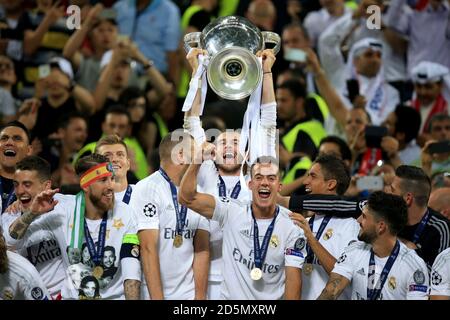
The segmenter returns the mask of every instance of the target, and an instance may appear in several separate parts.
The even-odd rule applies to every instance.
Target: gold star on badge
[[[118,231],[121,227],[125,226],[124,225],[121,218],[117,219],[112,219],[114,220],[113,225],[113,227],[117,228]]]

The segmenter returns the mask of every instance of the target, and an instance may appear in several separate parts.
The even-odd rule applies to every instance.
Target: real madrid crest
[[[388,287],[392,290],[395,290],[396,288],[396,278],[392,276],[389,279],[388,283]]]
[[[329,228],[325,233],[323,236],[323,240],[328,240],[332,237],[333,233],[333,229],[331,228]]]
[[[277,248],[279,244],[279,240],[277,236],[278,235],[272,235],[271,240],[270,238],[270,243],[271,247],[276,248]]]

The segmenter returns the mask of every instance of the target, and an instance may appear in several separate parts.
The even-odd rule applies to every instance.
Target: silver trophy
[[[245,18],[237,16],[229,16],[218,18],[207,25],[202,32],[192,32],[184,36],[184,45],[187,53],[192,47],[205,49],[211,58],[207,70],[207,77],[209,85],[216,94],[225,99],[234,100],[238,100],[249,96],[256,88],[262,76],[262,70],[255,55],[260,50],[264,50],[266,43],[270,43],[274,44],[273,50],[276,55],[279,51],[281,42],[279,35],[273,32],[260,31],[258,28]]]

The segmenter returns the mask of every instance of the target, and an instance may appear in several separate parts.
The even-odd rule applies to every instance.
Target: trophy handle
[[[279,52],[281,45],[281,41],[280,37],[277,33],[265,31],[263,31],[262,34],[264,43],[270,43],[275,44],[274,48],[271,50],[273,50],[275,55]]]
[[[201,48],[200,41],[201,32],[192,32],[187,34],[184,37],[184,48],[187,54],[189,52],[191,48]]]

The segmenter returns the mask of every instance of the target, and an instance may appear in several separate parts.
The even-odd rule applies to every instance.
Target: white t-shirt
[[[211,261],[209,275],[209,280],[219,282],[223,280],[222,271],[222,267],[223,263],[222,258],[222,244],[223,234],[222,229],[217,221],[210,220],[210,227],[211,231],[210,236],[210,259]],[[219,197],[219,174],[213,161],[205,161],[201,166],[198,176],[198,192],[207,193]],[[226,196],[230,197],[235,186],[239,180],[239,176],[221,176],[226,186]],[[241,184],[241,190],[237,198],[241,202],[246,203],[251,200],[251,193],[248,187]]]
[[[138,230],[145,230],[154,229],[159,230],[159,258],[161,274],[161,280],[165,299],[174,299],[181,300],[194,299],[195,295],[195,288],[193,268],[194,254],[194,237],[198,229],[204,230],[209,232],[209,221],[195,212],[188,209],[185,225],[183,231],[183,243],[180,248],[175,248],[173,243],[176,232],[176,213],[169,184],[158,171],[148,177],[142,180],[134,187],[132,197],[130,204],[138,214]],[[142,291],[148,294],[148,290]],[[145,284],[141,285],[146,289]]]
[[[359,224],[352,218],[344,218],[332,217],[325,228],[319,240],[319,242],[331,255],[337,259],[343,251],[352,241],[356,241],[360,228]],[[316,257],[314,256],[312,273],[308,275],[304,272],[302,274],[302,299],[307,300],[315,300],[321,293],[328,281],[329,276]],[[314,219],[313,228],[313,234],[316,235],[325,216],[323,215],[316,214]],[[346,288],[339,298],[343,300],[350,299],[351,295],[351,288]]]
[[[3,214],[3,224],[4,236],[9,250],[13,250],[29,260],[34,266],[39,273],[42,280],[46,286],[51,296],[55,298],[59,295],[66,275],[66,267],[62,258],[61,250],[52,232],[48,230],[36,228],[35,223],[44,217],[40,216],[33,221],[29,227],[30,231],[20,240],[13,239],[9,233],[9,229],[15,220],[21,216],[21,211],[13,214],[7,213]],[[66,198],[61,194],[57,194],[53,197],[60,202],[57,206],[61,206]]]
[[[278,300],[283,298],[285,289],[285,275],[284,268],[287,266],[301,269],[306,255],[305,247],[306,241],[302,230],[296,226],[288,216],[288,210],[281,207],[275,223],[270,243],[264,263],[261,269],[263,272],[262,279],[255,281],[250,278],[250,272],[255,267],[254,262],[253,218],[251,212],[250,203],[244,204],[232,199],[215,197],[216,205],[212,220],[218,221],[223,230],[223,259],[224,263],[223,272],[224,279],[221,289],[221,299],[252,300]],[[271,219],[258,220],[259,240],[261,245]]]
[[[50,300],[50,295],[39,274],[32,264],[29,261],[18,254],[7,250],[7,254],[9,267],[6,273],[0,275],[0,300]]]
[[[425,262],[416,254],[414,250],[408,248],[402,243],[400,243],[400,251],[390,271],[379,296],[377,300],[428,300],[429,277],[427,268]],[[348,279],[352,282],[352,300],[367,300],[368,276],[371,245],[358,241],[350,245],[345,249],[335,265],[333,272],[341,275]],[[375,255],[375,276],[374,283],[376,284],[385,265],[389,257],[379,258]]]
[[[114,265],[110,268],[104,267],[104,272],[95,285],[99,285],[98,297],[104,299],[125,299],[123,282],[128,279],[141,281],[139,254],[138,244],[130,242],[130,238],[136,238],[137,229],[136,216],[132,208],[124,204],[121,200],[116,199],[113,211],[108,212],[105,245],[105,249],[104,257],[110,255]],[[69,258],[68,252],[73,225],[73,216],[75,205],[75,196],[66,195],[63,199],[57,199],[60,201],[54,210],[43,215],[32,223],[25,234],[24,239],[32,239],[36,230],[45,230],[50,231],[62,252],[62,256],[66,272],[66,276],[61,291],[62,299],[79,299],[82,292],[80,288],[83,278],[92,275],[92,264],[81,262],[82,251],[80,248],[74,255],[72,250]],[[86,220],[94,243],[98,235],[101,219],[94,222]]]
[[[441,252],[436,258],[433,264],[431,275],[431,288],[430,295],[435,295],[450,296],[450,248],[448,248]]]

